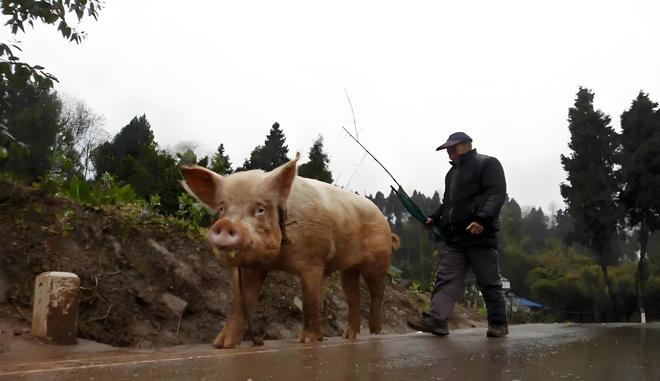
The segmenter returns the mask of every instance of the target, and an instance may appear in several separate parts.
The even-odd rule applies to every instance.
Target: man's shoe
[[[413,320],[408,320],[407,324],[410,328],[414,330],[419,331],[430,333],[437,336],[445,336],[449,335],[448,327],[447,326],[447,322],[443,321],[439,321],[434,319],[429,315],[423,314],[421,317]]]
[[[508,335],[509,331],[508,330],[508,326],[506,325],[489,325],[489,327],[487,331],[487,337],[498,338],[504,337]]]

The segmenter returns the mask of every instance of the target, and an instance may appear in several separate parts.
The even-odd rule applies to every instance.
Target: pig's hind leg
[[[348,309],[348,314],[346,326],[344,332],[343,337],[347,339],[354,340],[359,332],[360,330],[360,297],[359,278],[360,272],[356,269],[349,269],[341,272],[341,277],[342,287],[347,299]]]
[[[380,334],[381,332],[383,320],[383,301],[386,275],[377,273],[369,273],[367,272],[362,274],[370,292],[371,301],[369,319],[369,329],[371,334]]]
[[[261,270],[241,268],[240,283],[239,285],[239,268],[235,267],[232,270],[232,303],[230,309],[229,317],[225,325],[213,342],[213,346],[217,348],[232,348],[241,343],[245,331],[247,320],[244,310],[251,316],[255,312],[258,297],[263,283],[267,273]]]

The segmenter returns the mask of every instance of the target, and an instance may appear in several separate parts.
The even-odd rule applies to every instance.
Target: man
[[[499,255],[497,248],[498,215],[506,197],[506,184],[502,166],[496,158],[478,154],[471,144],[472,140],[466,133],[457,132],[450,135],[446,142],[435,150],[446,149],[452,166],[445,178],[445,190],[441,206],[426,222],[427,226],[435,225],[440,227],[443,235],[444,246],[437,270],[430,310],[416,320],[409,320],[408,325],[413,329],[441,336],[449,335],[447,323],[453,309],[454,303],[463,292],[464,280],[468,267],[472,268],[485,301],[488,313],[488,337],[503,337],[509,334],[499,269]]]

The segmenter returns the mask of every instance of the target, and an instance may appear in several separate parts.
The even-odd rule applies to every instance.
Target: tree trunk
[[[606,312],[606,321],[611,321],[612,319],[614,302],[612,293],[611,288],[611,283],[609,278],[607,266],[604,261],[601,261],[601,268],[604,278],[606,284],[609,301],[609,307]]]
[[[637,276],[636,276],[638,304],[640,312],[640,318],[642,323],[645,323],[645,309],[644,304],[646,264],[646,253],[649,236],[648,225],[644,215],[641,222],[640,234],[639,238],[640,244],[640,257],[637,270]]]

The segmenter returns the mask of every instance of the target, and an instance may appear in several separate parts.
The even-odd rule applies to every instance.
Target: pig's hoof
[[[358,332],[359,331],[354,329],[348,328],[347,327],[344,331],[343,337],[346,339],[351,340],[355,340],[357,336]]]
[[[380,334],[382,329],[380,325],[376,326],[370,326],[370,333],[373,334]]]
[[[214,339],[212,346],[219,349],[222,348],[233,348],[240,342],[240,338],[236,337],[230,333],[226,333],[224,330]]]
[[[312,343],[316,341],[323,341],[324,339],[323,335],[321,333],[309,332],[304,332],[300,335],[299,342],[300,343]]]

